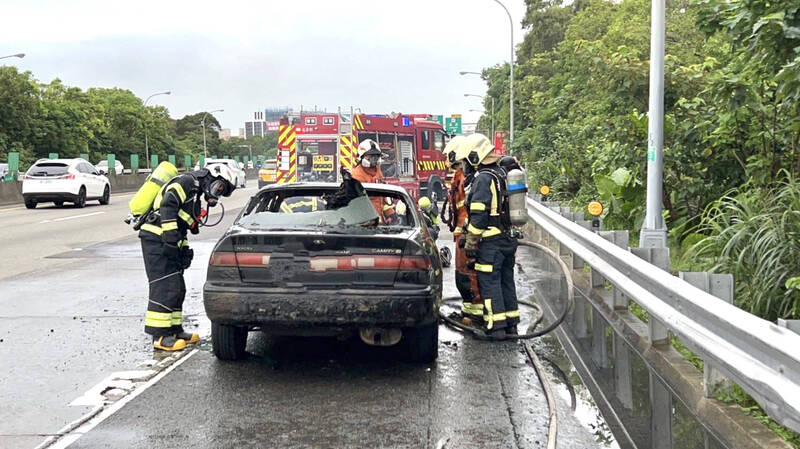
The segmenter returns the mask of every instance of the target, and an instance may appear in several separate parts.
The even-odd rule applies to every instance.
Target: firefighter
[[[506,192],[505,172],[497,163],[500,157],[493,152],[493,146],[487,137],[481,134],[472,134],[467,139],[468,155],[465,161],[477,169],[467,200],[469,211],[468,225],[465,235],[465,252],[468,258],[475,259],[474,267],[478,274],[479,289],[483,300],[483,314],[485,329],[488,335],[500,339],[505,338],[506,334],[516,335],[519,321],[519,313],[514,278],[514,269],[517,240],[511,236],[512,226]]]
[[[351,176],[362,183],[374,183],[381,182],[383,177],[380,167],[381,151],[377,143],[374,140],[366,139],[358,145],[358,163],[356,167],[352,169]],[[385,222],[384,209],[391,208],[386,203],[383,197],[371,197],[370,199],[378,215],[381,223]]]
[[[325,210],[325,206],[319,198],[315,197],[310,197],[298,196],[296,197],[291,197],[287,198],[281,203],[280,208],[281,212],[286,213],[303,213],[314,212],[322,210]]]
[[[182,307],[186,291],[182,272],[190,266],[194,252],[188,247],[187,232],[199,233],[197,218],[200,213],[200,197],[204,196],[209,208],[215,206],[222,196],[229,196],[235,188],[232,171],[224,164],[211,164],[205,168],[176,176],[163,186],[153,200],[152,207],[139,232],[145,268],[149,283],[149,299],[145,320],[145,332],[153,337],[153,348],[168,351],[183,350],[188,345],[199,341],[199,334],[185,332],[182,326]]]
[[[434,206],[430,199],[426,196],[422,196],[418,201],[418,205],[424,220],[433,238],[434,242],[438,240],[439,232],[439,227],[438,223],[439,219],[435,210],[434,211]]]
[[[468,216],[468,212],[466,202],[467,190],[472,179],[471,171],[472,167],[464,163],[464,159],[468,153],[468,148],[465,137],[454,137],[447,146],[454,146],[447,154],[449,164],[454,173],[447,199],[452,215],[449,225],[454,237],[456,269],[455,276],[456,286],[462,298],[462,323],[466,325],[482,325],[483,305],[480,296],[477,274],[467,263],[467,258],[463,248],[460,244]]]

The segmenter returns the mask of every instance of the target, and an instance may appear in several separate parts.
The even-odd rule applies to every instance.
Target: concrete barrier
[[[12,182],[0,182],[0,206],[23,203],[22,190],[22,183],[20,182],[10,181]]]
[[[112,198],[115,193],[126,193],[136,191],[145,181],[148,175],[147,173],[115,175],[108,176],[111,186]],[[22,189],[22,181],[18,182],[0,182],[0,206],[19,204],[23,204]],[[257,180],[257,170],[253,169],[248,169],[245,174],[248,180]]]

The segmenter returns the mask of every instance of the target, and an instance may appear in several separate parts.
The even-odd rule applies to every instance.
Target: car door
[[[79,164],[83,177],[85,181],[84,184],[86,187],[87,193],[87,197],[96,197],[100,196],[99,187],[100,182],[98,176],[93,173],[97,173],[97,170],[92,166],[85,162]]]

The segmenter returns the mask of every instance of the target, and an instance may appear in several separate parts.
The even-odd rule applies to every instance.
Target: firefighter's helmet
[[[431,201],[427,196],[423,196],[418,200],[418,204],[421,210],[423,210],[427,212],[430,211],[432,206]]]
[[[465,147],[469,148],[466,158],[470,164],[477,167],[480,164],[492,153],[494,148],[490,140],[484,134],[476,133],[467,137],[466,143]]]
[[[208,194],[214,198],[218,198],[221,196],[230,196],[235,188],[234,180],[234,176],[230,168],[226,164],[218,163],[212,163],[205,167],[214,180],[208,184]]]
[[[448,162],[452,165],[459,161],[456,158],[459,148],[463,146],[466,140],[466,137],[459,135],[452,138],[447,144],[444,149],[443,153],[447,158]]]
[[[379,146],[374,140],[370,139],[366,139],[359,144],[357,153],[359,158],[361,158],[366,155],[381,155],[381,151]]]

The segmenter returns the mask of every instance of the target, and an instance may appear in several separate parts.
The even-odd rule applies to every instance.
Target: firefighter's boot
[[[186,341],[182,339],[178,339],[171,335],[166,336],[153,336],[153,348],[166,351],[177,351],[182,350],[186,348]]]
[[[176,333],[175,338],[184,340],[186,344],[194,344],[200,341],[198,333],[193,333],[183,331]]]
[[[510,325],[506,327],[506,331],[505,329],[507,335],[514,335],[514,336],[518,335],[518,329],[516,324],[512,325]]]

